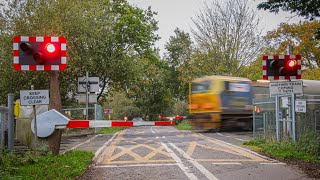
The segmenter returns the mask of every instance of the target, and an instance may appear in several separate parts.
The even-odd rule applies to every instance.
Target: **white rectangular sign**
[[[91,94],[93,93],[89,94],[89,99],[88,97],[89,102],[87,103],[93,104],[97,103],[97,95],[95,94]],[[80,94],[78,95],[79,101],[79,103],[86,103],[86,98],[87,98],[86,94]]]
[[[290,95],[292,94],[303,95],[303,82],[301,81],[286,81],[284,82],[273,82],[269,84],[270,94],[271,97],[277,95]]]
[[[21,90],[20,93],[20,105],[22,106],[39,105],[48,105],[49,103],[49,90]]]
[[[295,112],[301,112],[306,113],[306,101],[300,100],[296,100],[295,105]]]
[[[89,86],[88,92],[99,92],[99,77],[89,77],[88,84],[88,88]],[[87,82],[86,77],[78,77],[78,92],[86,92],[86,84]]]

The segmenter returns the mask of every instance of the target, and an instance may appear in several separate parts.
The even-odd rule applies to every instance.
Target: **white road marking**
[[[225,162],[220,162],[222,163],[218,162],[220,163],[214,163],[214,162],[211,164],[216,165],[242,165],[242,163],[234,162],[236,163],[229,162],[231,163]]]
[[[130,167],[144,167],[159,166],[175,166],[179,165],[175,163],[171,163],[169,164],[138,164],[122,165],[99,165],[94,167],[97,168],[115,168]]]
[[[239,138],[233,138],[240,141],[244,141],[243,142],[248,140],[244,140]]]
[[[168,144],[170,145],[180,153],[185,158],[191,163],[200,171],[209,179],[212,180],[217,180],[219,179],[212,174],[212,173],[199,163],[196,161],[182,150],[183,149],[178,148],[175,144],[171,143]]]
[[[161,144],[171,156],[176,162],[176,163],[179,167],[185,174],[190,180],[198,180],[198,178],[192,173],[188,167],[184,165],[182,161],[165,143],[161,142]],[[155,134],[156,133],[155,130],[157,129],[154,130],[151,126],[151,132]]]
[[[108,144],[117,136],[120,131],[116,133],[104,144],[95,152],[95,156],[94,159],[96,159],[103,149],[105,149]]]
[[[184,165],[181,159],[164,143],[162,141],[161,144],[169,153],[176,162],[177,164],[180,168],[190,180],[197,180],[198,178],[192,173],[188,167]]]
[[[63,154],[67,152],[75,149],[84,144],[88,143],[92,140],[96,138],[96,137],[100,135],[96,135],[92,137],[84,142],[81,143],[69,149],[65,150],[62,154]]]
[[[226,137],[230,137],[231,136],[224,135],[220,133],[217,133],[218,135]]]
[[[165,136],[162,136],[162,138],[165,138]]]
[[[282,162],[276,163],[278,162],[272,163],[273,162],[269,163],[259,163],[262,165],[286,165],[286,163],[280,163]]]
[[[220,133],[217,133],[218,135],[230,138],[233,138],[237,140],[245,142],[243,141],[248,141],[246,140],[242,140],[244,139],[233,137],[235,136],[230,136],[224,135]]]

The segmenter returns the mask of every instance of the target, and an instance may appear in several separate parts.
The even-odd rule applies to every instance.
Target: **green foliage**
[[[319,5],[318,1],[302,0],[301,0],[268,0],[267,2],[263,2],[258,5],[258,9],[262,9],[267,10],[274,13],[278,13],[280,9],[284,11],[288,11],[292,13],[295,13],[308,19],[312,20],[317,17],[320,17],[319,8],[320,10],[320,3]]]
[[[0,164],[2,168],[0,170],[0,174],[3,179],[73,179],[82,174],[86,169],[91,162],[93,155],[92,153],[84,151],[72,151],[65,154],[57,156],[53,156],[52,154],[42,154],[30,152],[25,154],[0,153]]]
[[[116,92],[114,92],[109,98],[107,105],[107,106],[113,108],[112,119],[122,119],[126,116],[129,117],[140,116],[141,112],[140,110],[135,104],[133,99],[129,99],[124,93]]]
[[[194,49],[193,47],[193,43],[189,34],[177,28],[174,32],[176,35],[170,37],[169,41],[166,43],[165,48],[167,52],[165,55],[165,59],[168,63],[169,77],[168,79],[167,77],[168,85],[173,88],[170,89],[172,95],[175,99],[182,100],[187,100],[188,84],[191,77],[191,71],[186,64],[191,60]]]
[[[189,120],[184,120],[180,122],[176,125],[176,128],[179,130],[193,130],[193,128],[190,124]]]
[[[244,145],[246,145],[260,148],[259,150],[263,151],[265,153],[274,157],[285,159],[295,160],[299,160],[312,161],[319,162],[320,158],[320,138],[315,134],[307,134],[300,138],[296,143],[289,141],[274,142],[268,141],[261,139],[255,139],[248,142],[245,142]]]
[[[149,53],[151,54],[146,54],[146,56],[142,58],[135,59],[141,63],[131,67],[136,71],[135,81],[126,87],[127,96],[133,99],[136,105],[141,111],[141,117],[146,118],[147,116],[151,119],[157,119],[159,114],[161,114],[170,106],[172,101],[172,97],[168,82],[167,84],[168,73],[167,64],[164,62],[159,60],[159,57],[153,53]]]
[[[126,127],[110,127],[108,128],[103,128],[99,130],[99,133],[102,134],[114,134],[119,131],[126,129]]]
[[[173,113],[177,115],[187,115],[188,113],[188,103],[184,101],[176,101],[174,104],[172,110],[173,108]]]
[[[320,80],[320,68],[316,68],[312,69],[307,69],[302,71],[302,75],[303,79],[318,80]]]

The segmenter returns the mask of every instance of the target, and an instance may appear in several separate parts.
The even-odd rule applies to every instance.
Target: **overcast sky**
[[[203,6],[204,2],[209,3],[215,0],[127,0],[130,4],[135,5],[145,10],[150,5],[152,10],[158,12],[158,15],[154,18],[160,22],[158,24],[159,28],[158,33],[161,38],[155,45],[161,49],[161,56],[164,51],[164,44],[168,41],[170,36],[174,35],[174,29],[178,28],[190,33],[190,29],[193,25],[191,18],[195,16]],[[256,7],[259,2],[263,2],[263,0],[249,0],[251,6],[256,10],[262,21],[260,28],[264,29],[264,33],[271,30],[276,29],[281,22],[295,23],[301,20],[305,20],[302,18],[288,18],[294,16],[288,13],[282,12],[276,15],[267,11],[259,10],[258,11]]]

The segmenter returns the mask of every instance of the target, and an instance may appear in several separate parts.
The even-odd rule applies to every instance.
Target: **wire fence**
[[[0,106],[0,150],[4,150],[7,145],[7,141],[8,125],[8,108],[3,106]]]
[[[78,119],[76,120],[86,119],[86,107],[80,106],[76,107],[64,107],[62,108],[62,112],[71,119]],[[88,119],[91,120],[102,120],[103,118],[103,110],[101,105],[96,104],[93,106],[89,106],[88,109]]]
[[[275,98],[266,98],[262,99],[255,99],[253,102],[254,107],[253,130],[253,134],[255,138],[263,138],[269,140],[276,140],[276,102]],[[295,112],[295,127],[296,138],[298,139],[303,136],[309,134],[315,134],[320,132],[320,96],[313,96],[310,95],[306,96],[300,96],[296,97],[296,101],[306,101],[306,112]],[[279,127],[279,140],[291,139],[293,127],[289,115],[288,98],[280,98]]]

